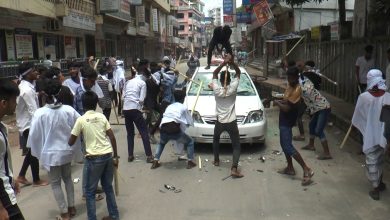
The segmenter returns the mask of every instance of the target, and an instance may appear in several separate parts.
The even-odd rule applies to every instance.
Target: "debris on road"
[[[231,175],[225,177],[221,180],[223,181],[231,177]]]
[[[79,183],[80,179],[81,178],[74,178],[73,181],[74,185],[75,184]]]
[[[328,172],[324,170],[323,171],[324,174],[328,174]]]
[[[206,158],[205,160],[204,158],[205,162],[206,162],[210,161]]]
[[[258,172],[262,172],[260,173],[265,172],[263,170],[259,169],[255,170]]]
[[[175,192],[173,193],[179,193],[183,191],[181,189],[177,189],[173,191]]]
[[[166,193],[164,190],[160,189],[159,188],[159,192],[162,193]]]
[[[176,188],[174,186],[166,184],[164,184],[164,186],[166,189],[174,191]]]
[[[278,150],[274,150],[273,149],[272,154],[276,155],[280,155],[282,153]]]
[[[260,161],[264,163],[265,161],[265,156],[261,156],[259,159]]]

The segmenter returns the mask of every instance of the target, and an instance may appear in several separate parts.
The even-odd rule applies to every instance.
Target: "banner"
[[[223,0],[223,14],[228,15],[232,15],[233,13],[233,6],[234,8],[233,0]]]
[[[242,0],[242,5],[244,6],[258,3],[259,2],[261,1],[259,0]]]
[[[142,0],[129,0],[131,6],[132,5],[137,6],[141,6],[142,4]]]
[[[256,4],[253,8],[253,13],[255,14],[258,21],[261,26],[265,25],[267,23],[273,18],[273,14],[271,10],[267,1],[268,0],[261,0],[260,2]]]
[[[227,25],[231,27],[234,26],[234,20],[233,15],[224,15],[223,17],[224,25]]]
[[[118,12],[120,8],[120,4],[119,0],[100,0],[99,4],[100,6],[100,11],[101,13]]]
[[[158,32],[159,31],[158,16],[158,10],[154,8],[152,10],[152,28],[154,32]]]
[[[32,38],[31,31],[28,29],[21,29],[17,28],[16,30],[15,28],[15,39],[16,57],[17,59],[28,58],[33,58],[33,53]]]
[[[6,30],[5,33],[6,45],[7,51],[7,55],[8,61],[15,60],[15,54],[14,39],[14,35],[12,31],[10,31]]]
[[[237,23],[251,23],[251,13],[240,12],[236,14]]]
[[[138,24],[139,26],[143,26],[143,25],[145,22],[145,7],[143,6],[136,6],[136,11],[138,20]]]

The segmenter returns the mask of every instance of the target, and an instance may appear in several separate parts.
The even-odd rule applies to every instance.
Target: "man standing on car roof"
[[[213,164],[218,167],[220,162],[219,157],[219,142],[221,133],[225,131],[228,133],[232,143],[233,151],[233,163],[231,169],[231,176],[234,178],[240,178],[244,176],[237,170],[241,149],[239,139],[239,132],[237,124],[235,109],[235,104],[237,91],[239,83],[240,77],[241,72],[238,66],[235,64],[231,54],[228,54],[225,58],[222,64],[217,67],[213,73],[213,78],[212,83],[209,84],[209,88],[213,89],[215,97],[216,103],[216,111],[217,119],[215,124],[213,142],[214,161]],[[221,87],[218,83],[218,75],[225,65],[230,64],[234,69],[236,73],[234,78],[235,79],[231,80],[228,70],[221,72],[220,77]]]

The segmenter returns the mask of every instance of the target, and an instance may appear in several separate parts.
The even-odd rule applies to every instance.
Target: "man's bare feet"
[[[45,186],[49,185],[49,182],[45,180],[38,180],[40,181],[33,182],[33,187]]]
[[[25,185],[31,185],[32,183],[28,181],[25,177],[21,176],[18,176],[16,180],[18,183]]]

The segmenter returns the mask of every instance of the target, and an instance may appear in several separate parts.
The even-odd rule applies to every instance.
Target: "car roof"
[[[198,67],[198,68],[197,72],[214,72],[214,70],[219,66],[210,66],[210,69],[205,69],[206,66],[202,66]],[[248,73],[245,68],[241,67],[238,68],[240,69],[242,73]],[[229,71],[234,71],[234,69],[229,69]],[[226,67],[223,68],[223,69],[224,70]]]

